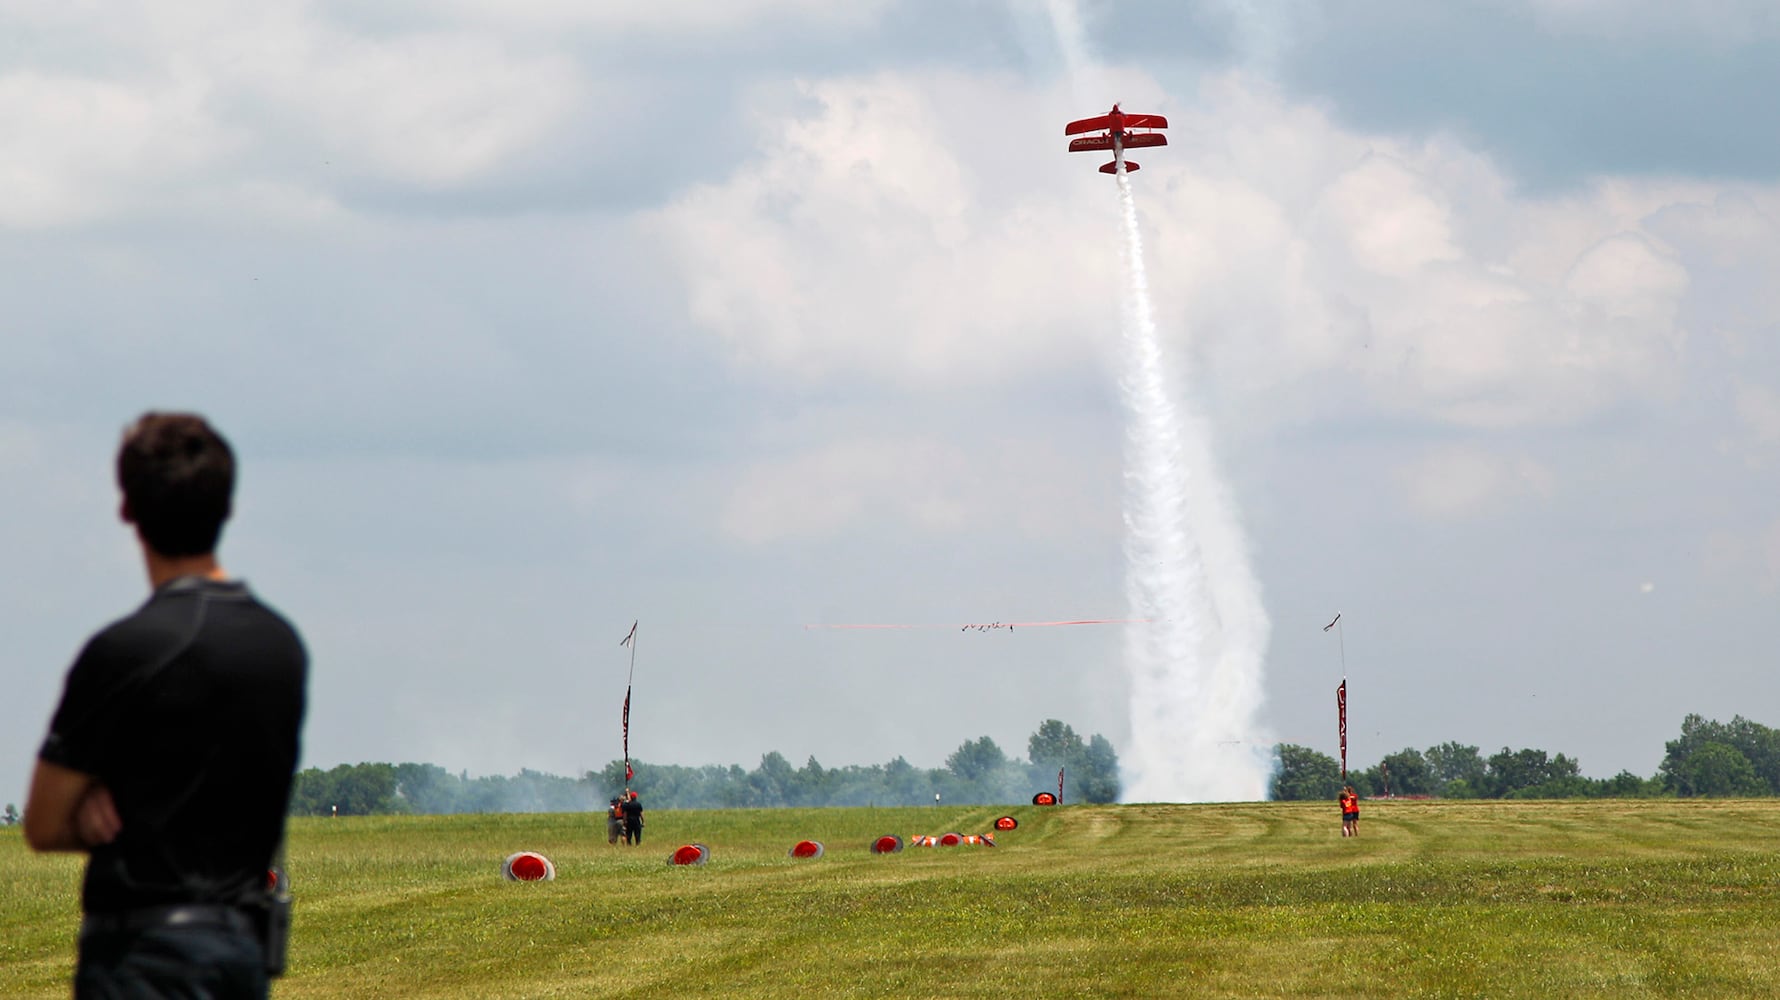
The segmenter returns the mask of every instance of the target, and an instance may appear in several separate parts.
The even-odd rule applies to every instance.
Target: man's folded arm
[[[25,841],[36,851],[82,852],[113,840],[122,827],[110,791],[93,776],[40,758],[35,766],[23,821]]]

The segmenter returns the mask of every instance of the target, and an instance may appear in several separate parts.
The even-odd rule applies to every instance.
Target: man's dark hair
[[[148,412],[126,429],[117,459],[117,478],[124,497],[124,518],[136,525],[143,542],[157,554],[169,557],[204,555],[214,552],[224,523],[230,514],[235,474],[234,455],[227,441],[197,414]]]

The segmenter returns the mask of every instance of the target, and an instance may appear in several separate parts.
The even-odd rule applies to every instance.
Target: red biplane
[[[1100,172],[1114,175],[1121,152],[1133,148],[1163,146],[1167,144],[1166,136],[1154,131],[1130,131],[1134,129],[1160,129],[1168,127],[1166,118],[1160,115],[1124,113],[1116,103],[1108,114],[1069,123],[1064,131],[1068,137],[1104,129],[1103,134],[1082,137],[1071,140],[1068,147],[1069,152],[1114,150],[1115,159],[1099,168]],[[1140,167],[1136,162],[1125,160],[1125,172],[1137,171]]]

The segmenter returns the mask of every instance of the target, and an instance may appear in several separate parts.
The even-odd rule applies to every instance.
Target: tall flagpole
[[[1347,775],[1347,733],[1346,704],[1347,700],[1344,631],[1341,621],[1342,617],[1339,611],[1334,619],[1322,629],[1326,632],[1332,629],[1337,630],[1341,669],[1341,681],[1337,690],[1338,726],[1338,738],[1341,762],[1342,782],[1346,785]]]
[[[628,737],[630,705],[634,670],[638,621],[633,620],[632,628],[621,642],[621,646],[630,647],[629,672],[627,676],[627,684],[622,713],[622,738],[625,769],[626,797],[630,794],[629,784],[634,776],[628,749]]]
[[[621,644],[629,647],[630,654],[629,659],[629,671],[627,675],[627,692],[634,681],[634,672],[636,645],[636,638],[639,621],[633,621],[633,627]]]

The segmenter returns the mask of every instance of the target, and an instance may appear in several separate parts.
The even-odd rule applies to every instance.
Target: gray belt
[[[255,926],[250,916],[238,907],[220,904],[177,904],[142,908],[111,913],[91,914],[84,917],[81,927],[81,935],[127,932],[139,932],[155,929],[179,927],[217,927],[250,934],[255,932]]]

